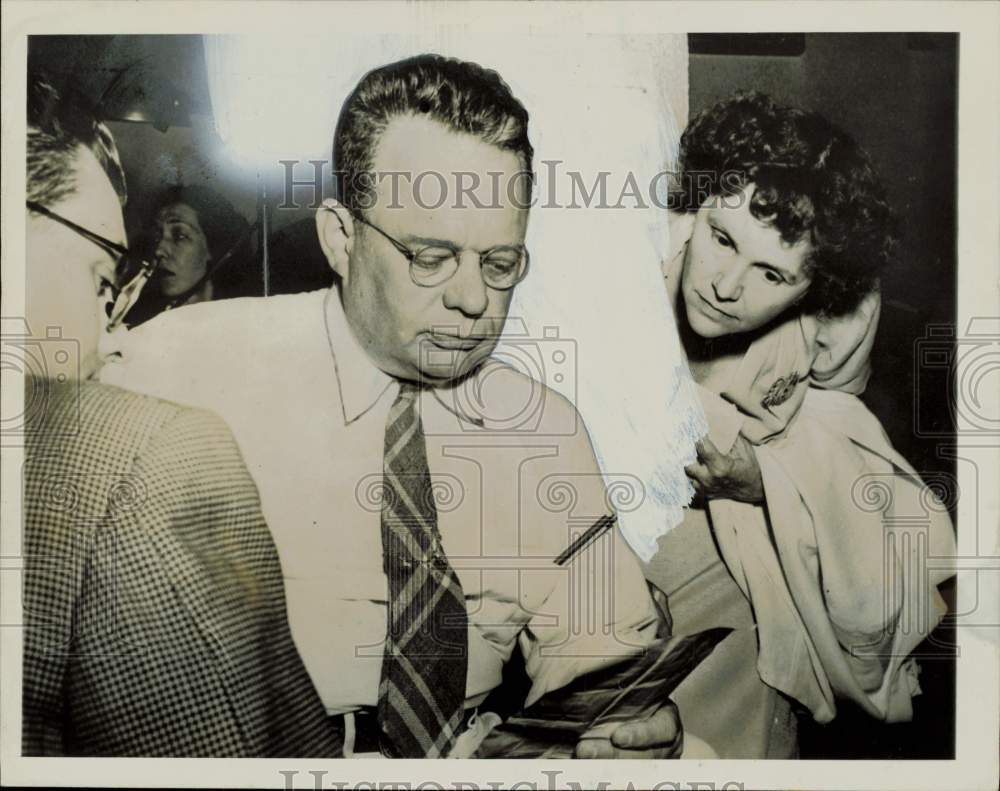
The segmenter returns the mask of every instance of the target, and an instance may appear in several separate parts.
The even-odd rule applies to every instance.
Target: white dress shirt
[[[122,336],[120,361],[104,366],[103,381],[216,412],[230,425],[258,487],[264,512],[281,557],[292,636],[327,710],[336,714],[376,704],[386,626],[387,577],[383,574],[379,502],[385,422],[399,383],[374,366],[351,332],[335,289],[303,294],[200,304],[168,312]],[[421,392],[420,406],[443,546],[465,590],[470,625],[467,706],[477,705],[500,681],[503,665],[519,640],[533,682],[528,702],[623,654],[635,653],[655,637],[656,616],[639,563],[616,528],[561,567],[552,561],[576,536],[611,510],[587,432],[570,402],[504,365],[489,363],[462,388]]]

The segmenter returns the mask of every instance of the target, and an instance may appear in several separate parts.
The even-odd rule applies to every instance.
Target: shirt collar
[[[349,425],[367,412],[392,385],[398,387],[398,380],[376,367],[354,336],[344,313],[338,290],[335,286],[330,288],[324,302],[324,312],[327,335],[332,355],[341,398],[344,424]],[[433,396],[443,408],[461,420],[480,428],[484,427],[484,420],[459,408],[453,396],[443,397],[441,392],[431,388]],[[473,374],[474,378],[483,375],[481,369]],[[452,387],[464,386],[469,387],[469,382]]]
[[[348,425],[367,412],[396,380],[375,366],[355,337],[346,318],[339,296],[339,290],[335,286],[330,288],[324,303],[325,324],[340,392],[344,423]]]

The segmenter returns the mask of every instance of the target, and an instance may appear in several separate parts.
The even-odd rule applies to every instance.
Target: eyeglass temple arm
[[[119,255],[125,255],[129,252],[127,248],[103,237],[53,212],[41,204],[33,201],[26,201],[26,206],[32,211],[47,217],[73,230],[98,245]]]
[[[366,219],[358,212],[350,210],[351,215],[359,222],[373,229],[390,242],[395,248],[399,252],[411,263],[416,256],[416,253],[388,234],[383,230]]]

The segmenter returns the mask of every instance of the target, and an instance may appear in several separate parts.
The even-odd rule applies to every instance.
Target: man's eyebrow
[[[407,244],[414,245],[440,247],[444,247],[456,251],[460,249],[458,245],[449,240],[418,236],[409,234],[406,234],[400,237],[400,241]]]
[[[441,247],[457,252],[463,248],[449,240],[405,234],[398,239],[408,246],[418,246]],[[482,248],[481,253],[498,248],[524,249],[524,244],[514,244],[506,242],[495,244]]]

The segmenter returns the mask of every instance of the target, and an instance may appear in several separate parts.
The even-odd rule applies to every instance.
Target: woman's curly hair
[[[755,188],[750,200],[751,215],[775,228],[789,245],[806,237],[813,248],[805,263],[805,271],[813,279],[803,309],[826,315],[839,315],[852,311],[864,295],[877,287],[879,275],[895,255],[897,220],[887,203],[884,189],[868,157],[851,136],[820,115],[778,105],[761,93],[740,93],[699,113],[690,121],[681,138],[678,181],[669,198],[672,211],[695,212],[711,197],[736,195],[751,183]]]

